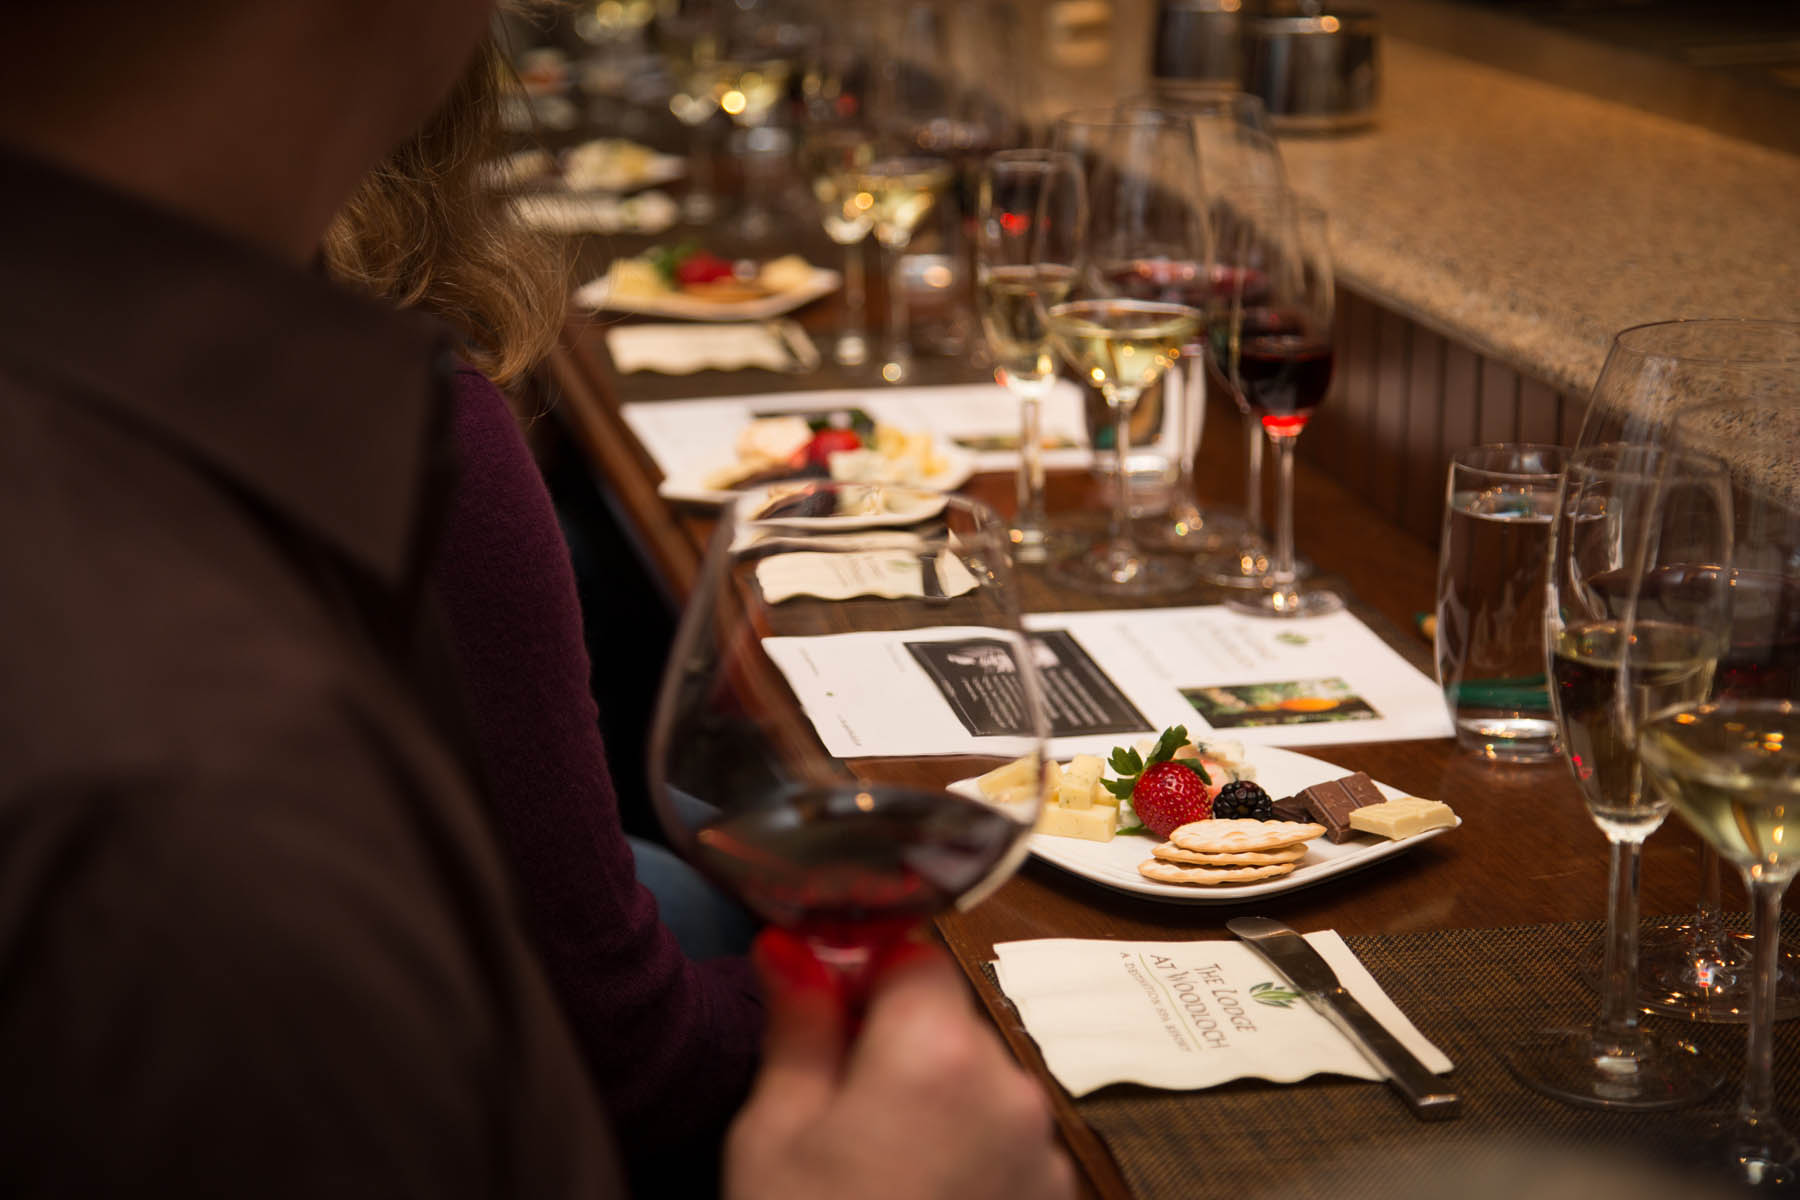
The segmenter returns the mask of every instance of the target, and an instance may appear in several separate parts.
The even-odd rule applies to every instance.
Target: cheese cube
[[[979,777],[977,784],[983,795],[991,798],[1015,788],[1030,785],[1033,781],[1035,761],[1030,755],[995,768]]]
[[[1116,807],[1095,805],[1085,809],[1066,808],[1052,805],[1043,810],[1036,827],[1036,832],[1102,842],[1111,841],[1116,833],[1118,816]]]
[[[1053,793],[1053,801],[1056,806],[1071,809],[1086,809],[1092,807],[1094,800],[1095,784],[1075,777],[1065,772],[1061,781]]]
[[[1102,759],[1094,755],[1076,755],[1070,762],[1065,770],[1065,775],[1096,785],[1100,780],[1103,769]]]
[[[1395,839],[1410,837],[1432,829],[1454,826],[1458,819],[1447,804],[1415,797],[1400,797],[1380,804],[1368,805],[1351,811],[1347,821],[1353,829]]]

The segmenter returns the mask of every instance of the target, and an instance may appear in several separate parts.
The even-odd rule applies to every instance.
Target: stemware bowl
[[[1257,263],[1256,272],[1243,271],[1234,278],[1226,360],[1230,382],[1277,453],[1277,519],[1274,552],[1256,593],[1227,601],[1232,608],[1254,615],[1278,617],[1318,616],[1341,610],[1343,600],[1331,591],[1301,585],[1294,544],[1294,450],[1314,408],[1325,400],[1332,380],[1335,284],[1325,212],[1286,191],[1236,194],[1228,239],[1239,248],[1238,261]]]
[[[1723,396],[1788,395],[1800,373],[1800,323],[1741,319],[1704,319],[1657,322],[1627,329],[1617,334],[1593,391],[1575,448],[1611,443],[1662,446],[1671,435],[1675,418],[1686,409]],[[1721,862],[1710,844],[1702,840],[1700,895],[1694,911],[1682,920],[1645,929],[1639,960],[1639,1002],[1650,1011],[1706,1022],[1741,1023],[1747,1019],[1753,961],[1750,935],[1727,928],[1721,904]],[[1777,1018],[1800,1016],[1800,956],[1785,948],[1777,956]],[[1597,953],[1587,962],[1587,974],[1598,977]]]
[[[673,847],[764,919],[797,932],[842,979],[853,997],[872,957],[942,909],[975,903],[1018,865],[1041,803],[1046,719],[1035,659],[1021,626],[1006,525],[992,510],[970,499],[914,491],[818,482],[769,497],[739,498],[725,510],[680,625],[658,702],[649,749],[653,802]],[[944,700],[936,718],[978,720],[980,753],[976,759],[840,758],[830,754],[771,649],[789,638],[814,638],[847,630],[893,636],[893,676],[870,681],[871,688],[906,688]],[[979,801],[946,790],[947,780],[1019,760],[1020,787]],[[868,527],[882,513],[896,513],[893,527]],[[916,718],[900,705],[895,720]]]
[[[1017,479],[1017,510],[1012,531],[1017,561],[1040,562],[1046,558],[1047,520],[1045,512],[1041,401],[1058,380],[1046,321],[1048,309],[1065,298],[1072,281],[1070,269],[1054,264],[1034,264],[1032,257],[1036,217],[1047,192],[1076,186],[1076,161],[1064,152],[1018,149],[992,155],[983,166],[979,182],[976,262],[978,306],[988,349],[994,360],[996,379],[1019,400],[1021,411],[1020,458]],[[1080,226],[1072,224],[1044,232],[1047,238],[1075,239],[1081,236]],[[1047,246],[1042,252],[1047,258],[1074,259],[1076,246]]]
[[[1710,499],[1667,484],[1659,497],[1658,527],[1689,526],[1712,533],[1692,558],[1700,565],[1671,580],[1644,571],[1628,605],[1627,624],[1636,637],[1663,617],[1674,593],[1717,642],[1718,661],[1704,694],[1683,697],[1650,713],[1639,738],[1643,770],[1655,790],[1717,852],[1739,870],[1752,903],[1754,950],[1743,1085],[1736,1111],[1710,1126],[1718,1156],[1745,1186],[1788,1189],[1800,1182],[1800,1145],[1777,1118],[1773,1092],[1773,1025],[1778,998],[1779,924],[1783,894],[1800,867],[1792,835],[1800,831],[1800,623],[1800,476],[1792,452],[1800,440],[1800,409],[1790,394],[1715,393],[1675,416],[1670,441],[1676,453],[1719,460],[1730,480],[1724,520],[1716,519]]]
[[[1516,1042],[1507,1050],[1507,1065],[1522,1082],[1545,1095],[1580,1106],[1630,1110],[1674,1109],[1701,1100],[1719,1085],[1723,1074],[1691,1044],[1644,1026],[1635,998],[1639,875],[1643,841],[1661,825],[1669,810],[1668,799],[1644,788],[1636,756],[1636,730],[1646,717],[1672,703],[1704,696],[1718,649],[1703,617],[1687,608],[1684,594],[1671,590],[1658,620],[1631,621],[1619,597],[1635,594],[1638,575],[1663,563],[1687,563],[1709,534],[1697,526],[1703,497],[1711,497],[1716,528],[1725,491],[1716,464],[1676,457],[1658,448],[1620,444],[1579,449],[1568,459],[1551,529],[1545,635],[1553,714],[1582,799],[1610,845],[1609,895],[1600,1013],[1593,1027],[1550,1030]],[[1695,496],[1695,522],[1680,531],[1651,524],[1662,488],[1677,487]]]
[[[1163,300],[1172,280],[1207,278],[1213,251],[1209,225],[1197,193],[1198,173],[1191,122],[1163,111],[1107,109],[1067,113],[1056,123],[1051,146],[1075,159],[1077,185],[1047,192],[1038,215],[1032,262],[1040,269],[1064,272],[1072,282],[1066,298],[1045,308],[1052,344],[1073,373],[1102,392],[1112,419],[1113,497],[1107,534],[1095,544],[1056,561],[1054,570],[1068,584],[1110,594],[1147,595],[1179,589],[1195,578],[1194,560],[1138,545],[1131,532],[1132,413],[1139,400],[1197,338],[1202,314],[1195,306]],[[1054,232],[1077,224],[1086,232],[1079,238],[1058,239]]]

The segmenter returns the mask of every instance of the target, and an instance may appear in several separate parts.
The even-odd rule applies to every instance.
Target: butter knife
[[[1445,1120],[1459,1115],[1460,1099],[1343,987],[1334,970],[1300,934],[1282,923],[1265,917],[1239,917],[1227,921],[1227,928],[1281,972],[1304,996],[1310,1005],[1333,1023],[1372,1064],[1384,1073],[1388,1083],[1400,1093],[1420,1120]]]

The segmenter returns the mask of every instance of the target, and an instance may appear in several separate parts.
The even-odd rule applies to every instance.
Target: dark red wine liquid
[[[871,787],[811,790],[790,794],[775,804],[731,815],[698,831],[697,863],[763,918],[804,936],[837,946],[869,945],[896,938],[943,909],[990,876],[1023,831],[1006,814],[979,801],[948,793]]]
[[[1237,375],[1243,385],[1244,397],[1267,430],[1278,435],[1298,434],[1328,391],[1333,369],[1332,344],[1311,331],[1304,317],[1277,309],[1245,310],[1239,334]]]

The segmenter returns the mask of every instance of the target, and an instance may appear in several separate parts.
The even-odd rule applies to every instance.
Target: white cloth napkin
[[[648,370],[671,374],[687,374],[706,369],[733,370],[756,367],[779,372],[791,370],[795,365],[794,352],[777,325],[769,323],[712,323],[703,325],[689,324],[638,324],[617,326],[606,331],[607,344],[616,365],[621,372]]]
[[[1287,1084],[1324,1072],[1373,1080],[1384,1077],[1334,1026],[1291,989],[1282,976],[1255,952],[1235,940],[1142,943],[1069,939],[1044,939],[997,944],[996,975],[1059,1084],[1076,1097],[1117,1082],[1180,1090],[1207,1088],[1246,1076]],[[1451,1070],[1450,1060],[1406,1019],[1333,930],[1304,935],[1334,969],[1345,987],[1434,1073]]]
[[[767,603],[775,604],[799,595],[808,595],[832,601],[867,595],[893,599],[924,596],[923,567],[919,553],[902,550],[837,553],[801,551],[772,555],[756,562],[756,579]],[[934,557],[941,594],[950,598],[973,590],[977,583],[957,555],[940,553]]]
[[[516,196],[511,203],[515,217],[527,227],[544,232],[560,234],[632,232],[646,234],[660,233],[674,224],[678,214],[677,206],[669,195],[659,190],[624,197],[589,193],[535,192]]]

